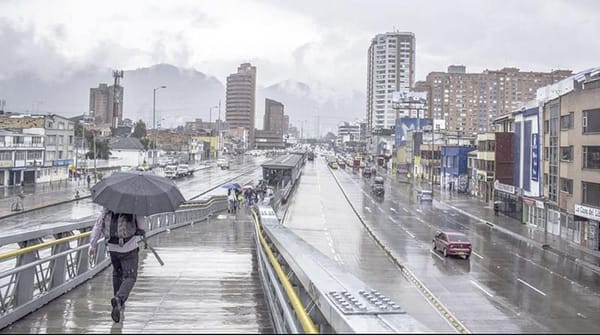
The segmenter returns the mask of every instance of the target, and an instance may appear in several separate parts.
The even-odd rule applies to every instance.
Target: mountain
[[[173,127],[198,118],[209,120],[209,110],[221,101],[221,117],[225,119],[225,85],[216,78],[193,69],[184,69],[168,64],[158,64],[154,66],[125,71],[120,83],[124,88],[124,117],[136,121],[141,118],[151,127],[152,119],[153,89],[164,85],[168,87],[156,91],[156,121],[164,127]],[[6,100],[6,110],[14,112],[54,113],[68,117],[76,116],[88,111],[90,88],[98,87],[99,83],[113,84],[112,70],[103,68],[88,67],[49,81],[41,79],[33,74],[25,73],[0,81],[0,100]],[[265,87],[258,86],[256,96],[256,127],[262,129],[265,97],[282,102],[285,107],[285,113],[290,116],[291,123],[299,127],[304,123],[305,134],[314,135],[317,123],[315,116],[320,115],[320,129],[322,134],[336,129],[337,124],[342,121],[350,121],[364,117],[365,94],[358,92],[343,95],[336,90],[316,84],[310,86],[305,83],[288,80]],[[212,120],[217,119],[218,110],[214,108],[212,112]]]

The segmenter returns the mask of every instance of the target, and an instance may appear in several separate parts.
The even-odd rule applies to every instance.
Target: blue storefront
[[[477,149],[473,146],[443,146],[441,149],[441,187],[447,190],[464,193],[468,192],[470,181],[470,177],[468,171],[468,153]]]

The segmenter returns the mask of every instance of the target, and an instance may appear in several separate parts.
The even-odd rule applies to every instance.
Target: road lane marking
[[[397,223],[397,221],[390,216],[387,217],[394,223]]]
[[[381,211],[383,212],[383,208],[382,210],[381,206],[376,207]]]
[[[430,252],[443,261],[446,260],[441,256],[434,250],[430,250]]]
[[[365,205],[365,209],[369,212],[371,213],[372,212],[370,208],[366,206]]]
[[[482,258],[480,259],[484,259],[484,257],[480,255],[479,254],[472,250],[471,253],[476,256]]]
[[[419,208],[417,208],[416,211],[420,213],[423,211]]]
[[[397,213],[396,209],[392,208],[389,209],[393,212],[396,213]]]
[[[546,294],[533,286],[530,284],[526,282],[519,278],[517,278],[518,281],[524,284],[534,290],[540,294],[544,296],[546,296]]]
[[[408,209],[404,207],[402,209],[407,212],[408,212]]]
[[[424,220],[420,219],[422,218],[416,217],[417,220],[422,223],[425,223]]]
[[[492,297],[493,297],[493,295],[487,291],[475,282],[476,281],[470,280],[473,285],[474,285],[489,296]]]

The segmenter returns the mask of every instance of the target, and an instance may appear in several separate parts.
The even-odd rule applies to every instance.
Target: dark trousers
[[[113,285],[114,295],[119,297],[122,304],[126,301],[137,280],[139,253],[139,247],[129,252],[124,253],[114,252],[110,252],[110,255],[113,268]]]

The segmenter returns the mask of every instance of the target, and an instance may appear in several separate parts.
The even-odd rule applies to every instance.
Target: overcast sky
[[[227,0],[211,1],[189,0],[113,0],[93,1],[71,0],[0,0],[0,79],[22,72],[34,72],[45,78],[63,78],[74,69],[91,65],[113,68],[130,69],[161,63],[193,68],[216,77],[223,82],[228,74],[234,72],[241,62],[249,61],[258,67],[258,84],[264,86],[290,79],[330,88],[340,92],[366,91],[366,51],[375,34],[396,30],[413,32],[416,36],[416,80],[423,80],[430,71],[445,71],[449,64],[465,64],[469,73],[515,65],[523,70],[544,71],[561,68],[577,71],[598,65],[600,53],[600,1],[516,0],[423,1],[323,0],[284,1],[280,0]]]

